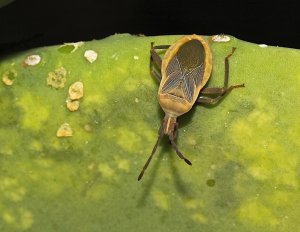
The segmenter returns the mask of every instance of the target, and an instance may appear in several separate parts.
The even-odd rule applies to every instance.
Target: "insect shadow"
[[[177,191],[175,192],[177,193],[184,197],[190,197],[193,195],[189,184],[183,180],[178,169],[174,164],[173,160],[176,158],[172,152],[172,150],[168,143],[168,139],[164,138],[162,141],[161,146],[162,148],[159,153],[156,160],[155,161],[151,171],[151,178],[148,178],[148,180],[144,182],[145,188],[144,186],[143,192],[140,193],[140,197],[137,204],[138,207],[142,207],[146,205],[146,202],[149,197],[149,195],[152,191],[156,179],[158,174],[159,174],[159,168],[161,164],[164,157],[164,156],[169,155],[170,161],[172,162],[169,162],[172,179],[174,186]]]
[[[152,174],[148,181],[145,181],[145,187],[138,201],[138,202],[137,206],[140,207],[145,206],[146,201],[149,196],[150,193],[156,178],[158,173],[159,166],[160,166],[162,162],[161,162],[164,156],[167,152],[169,149],[168,144],[165,145],[165,144],[167,142],[165,137],[162,142],[162,148],[157,157],[157,159],[154,164],[152,170]]]
[[[164,137],[160,145],[161,149],[155,161],[151,173],[152,171],[151,177],[146,181],[145,182],[145,186],[143,192],[142,192],[137,204],[138,207],[142,207],[146,205],[146,202],[153,187],[156,179],[159,172],[159,168],[162,162],[162,160],[167,154],[171,162],[169,162],[170,166],[170,170],[175,189],[176,189],[179,194],[185,197],[190,197],[192,194],[191,190],[189,189],[189,185],[185,182],[181,176],[179,171],[174,164],[173,160],[176,158],[173,153],[171,148],[167,137]],[[193,109],[190,115],[186,115],[180,119],[185,122],[179,127],[184,127],[185,124],[188,124],[192,117],[192,115],[195,111],[195,109]],[[164,112],[161,109],[158,104],[157,109],[157,114],[159,118],[163,119]]]
[[[174,183],[175,188],[179,194],[183,197],[187,198],[192,196],[192,193],[190,187],[191,185],[184,181],[180,174],[179,170],[176,167],[172,161],[174,159],[172,155],[170,159],[171,159],[170,166],[172,174],[172,178]]]

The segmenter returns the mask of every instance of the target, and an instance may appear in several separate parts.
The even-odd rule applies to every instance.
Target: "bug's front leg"
[[[156,51],[156,49],[167,49],[171,46],[169,45],[162,45],[154,46],[154,42],[151,43],[150,55],[151,53],[150,64],[150,69],[151,73],[160,84],[161,79],[161,75],[155,68],[153,63],[155,63],[159,69],[161,69],[162,61],[161,57],[160,57]]]
[[[229,87],[228,88],[229,72],[229,59],[233,54],[235,52],[236,48],[233,47],[231,53],[227,55],[224,61],[225,65],[224,85],[223,87],[218,87],[206,88],[202,90],[201,89],[201,94],[209,95],[213,95],[217,96],[213,98],[212,97],[204,96],[199,96],[197,100],[196,101],[197,103],[214,104],[218,103],[222,98],[226,96],[226,94],[230,92],[235,88],[245,87],[245,85],[243,84],[233,85]]]

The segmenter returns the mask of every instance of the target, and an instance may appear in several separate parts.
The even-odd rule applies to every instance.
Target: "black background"
[[[0,54],[8,53],[33,47],[85,40],[100,39],[115,33],[126,33],[152,35],[181,34],[192,34],[209,35],[223,33],[232,35],[240,39],[252,42],[287,47],[300,48],[300,18],[299,14],[300,6],[300,0],[286,0],[282,2],[275,1],[269,2],[256,0],[222,1],[185,0],[179,1],[162,0],[158,1],[154,0],[129,0],[125,1],[117,0],[47,0],[16,0],[16,1],[0,9]]]

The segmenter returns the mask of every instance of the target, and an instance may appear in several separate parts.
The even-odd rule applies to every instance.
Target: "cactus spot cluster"
[[[5,85],[10,86],[12,85],[17,76],[17,71],[14,69],[10,69],[12,70],[9,70],[5,72],[4,73],[2,76],[2,80]]]
[[[78,100],[74,100],[74,101],[69,98],[68,97],[66,101],[67,107],[68,109],[73,112],[74,111],[78,110],[80,105],[80,102]]]
[[[68,96],[68,97],[66,101],[67,105],[67,107],[70,111],[74,111],[78,110],[80,104],[79,99],[81,99],[83,96],[83,83],[79,81],[78,81],[74,83],[69,87]]]
[[[87,60],[88,61],[91,63],[93,63],[95,60],[96,62],[96,60],[98,56],[97,52],[96,52],[92,50],[86,50],[84,54],[84,56]]]
[[[28,66],[34,66],[40,63],[41,59],[41,56],[39,55],[29,55],[31,56],[27,56],[24,61],[24,64]]]
[[[73,132],[71,126],[70,127],[69,123],[63,123],[59,128],[57,131],[57,137],[68,137],[73,136]]]
[[[64,88],[65,83],[66,81],[67,71],[64,67],[60,67],[54,71],[48,73],[47,81],[47,85],[49,85],[53,87],[58,89],[59,88]]]

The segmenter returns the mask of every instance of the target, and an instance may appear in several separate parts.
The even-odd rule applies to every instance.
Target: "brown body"
[[[231,86],[228,88],[229,65],[228,60],[235,50],[233,47],[232,52],[225,58],[225,75],[223,87],[207,88],[203,88],[209,79],[212,68],[212,54],[206,40],[202,37],[198,35],[187,35],[178,40],[172,45],[162,45],[154,46],[151,42],[151,52],[150,66],[152,75],[160,82],[158,94],[158,101],[165,113],[159,132],[159,136],[150,156],[144,166],[138,178],[139,181],[143,176],[152,158],[163,135],[167,135],[172,146],[179,158],[183,159],[188,165],[193,165],[179,150],[175,142],[177,134],[178,123],[176,121],[177,117],[189,111],[195,103],[214,104],[218,102],[229,92],[235,88],[244,87],[244,84]],[[156,49],[167,49],[163,59],[157,54]],[[153,65],[154,62],[160,69],[160,75]],[[204,96],[199,95],[200,91]]]
[[[158,94],[158,99],[159,103],[167,116],[173,117],[177,117],[187,112],[191,109],[195,102],[198,96],[200,91],[204,86],[207,82],[210,76],[212,68],[212,57],[210,49],[207,42],[200,36],[196,35],[190,35],[181,38],[168,49],[163,58],[161,70],[162,78],[159,89]],[[196,86],[193,96],[192,103],[182,97],[178,97],[168,93],[162,93],[162,89],[167,79],[166,69],[170,61],[176,54],[179,48],[190,40],[197,40],[203,45],[205,54],[204,64],[204,71],[202,81]]]
[[[204,87],[208,80],[210,76],[212,68],[212,57],[210,49],[208,44],[202,36],[196,35],[189,35],[183,37],[173,44],[166,52],[162,61],[161,72],[162,77],[158,93],[158,101],[165,113],[166,114],[165,119],[166,126],[164,129],[164,134],[170,134],[174,126],[170,125],[176,123],[176,118],[181,115],[187,112],[191,109],[198,97],[200,90]],[[176,94],[168,92],[168,91],[163,93],[162,89],[169,77],[168,76],[166,71],[168,66],[173,58],[177,53],[180,48],[185,44],[192,40],[196,40],[200,42],[204,49],[203,72],[204,73],[200,73],[201,77],[201,81],[199,81],[197,85],[195,83],[195,88],[192,95],[192,100],[188,101],[185,97],[182,89],[178,88]]]

